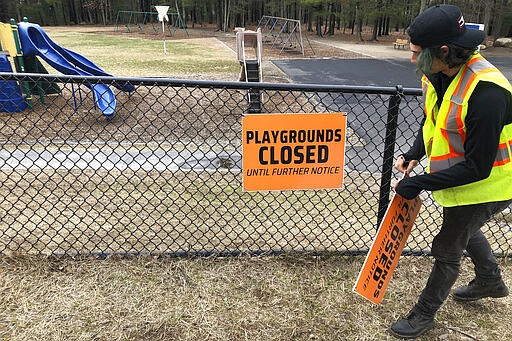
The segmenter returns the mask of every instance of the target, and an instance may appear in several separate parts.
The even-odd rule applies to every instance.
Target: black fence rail
[[[397,175],[392,167],[396,155],[407,150],[421,122],[421,94],[419,89],[224,82],[180,80],[157,78],[110,78],[0,73],[0,234],[0,253],[65,254],[153,253],[188,254],[253,254],[297,251],[359,253],[367,251],[389,201],[391,182]],[[344,184],[344,189],[244,192],[242,185],[242,116],[269,113],[303,113],[347,112],[348,122]],[[423,206],[406,246],[406,253],[428,253],[430,242],[439,229],[442,212],[427,193],[422,193]],[[506,210],[483,228],[497,254],[510,255],[512,235],[510,211]]]

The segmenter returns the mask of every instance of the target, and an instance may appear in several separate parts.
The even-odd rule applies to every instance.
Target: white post
[[[163,41],[164,43],[164,54],[166,54],[166,49],[165,30],[165,25],[164,20],[170,21],[169,20],[167,14],[168,8],[169,10],[169,6],[155,6],[156,9],[158,13],[158,20],[162,22]]]

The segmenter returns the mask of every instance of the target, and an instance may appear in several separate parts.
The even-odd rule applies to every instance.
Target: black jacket
[[[499,137],[504,125],[512,123],[512,100],[509,92],[494,83],[486,82],[479,82],[473,92],[468,102],[468,110],[465,121],[467,132],[464,146],[465,152],[465,160],[447,169],[433,173],[414,176],[401,180],[396,189],[396,192],[406,198],[411,199],[417,196],[421,190],[433,191],[467,184],[487,178],[490,173],[497,154],[499,142]],[[449,77],[441,73],[428,76],[437,93],[439,106],[450,83],[454,77]],[[403,155],[406,161],[419,160],[425,156],[422,129],[420,129],[410,150]]]

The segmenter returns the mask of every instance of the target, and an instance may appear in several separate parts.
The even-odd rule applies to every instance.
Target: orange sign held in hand
[[[353,291],[374,303],[379,304],[382,300],[393,273],[396,267],[421,206],[421,200],[419,196],[414,199],[408,200],[395,193],[374,239],[370,250],[366,258],[357,280],[354,286]]]

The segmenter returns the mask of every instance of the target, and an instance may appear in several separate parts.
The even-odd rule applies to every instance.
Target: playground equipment
[[[41,57],[50,65],[57,70],[68,75],[85,75],[89,76],[95,74],[89,72],[98,70],[102,75],[106,75],[102,70],[84,57],[69,50],[63,48],[54,43],[46,34],[39,25],[24,22],[18,24],[18,29],[23,50],[24,55],[32,56],[36,55]],[[101,84],[96,84],[92,85],[86,85],[93,91],[97,105],[104,115],[109,116],[113,114],[116,106],[116,99],[114,93],[107,85]]]
[[[0,48],[4,53],[2,57],[2,72],[12,72],[11,64],[9,63],[8,56],[12,56],[17,72],[25,72],[25,67],[21,52],[21,47],[19,42],[17,26],[15,22],[12,18],[10,24],[0,23]],[[3,84],[0,95],[3,104],[1,112],[11,112],[22,111],[24,110],[23,106],[19,104],[14,106],[5,104],[13,98],[19,103],[20,97],[17,95],[21,92],[17,82],[9,82]],[[32,101],[30,89],[27,83],[21,84],[23,85],[26,95],[24,99],[28,106],[32,107]]]
[[[24,111],[28,106],[27,102],[22,94],[21,90],[16,81],[10,81],[0,80],[0,112],[8,112],[8,113]],[[0,72],[13,72],[11,64],[7,58],[8,52],[0,52]]]
[[[104,71],[89,60],[81,55],[58,45],[52,41],[39,25],[30,23],[26,20],[17,24],[11,19],[11,27],[14,39],[14,43],[5,37],[5,25],[3,26],[2,45],[6,45],[11,55],[15,54],[14,60],[18,72],[44,73],[48,73],[37,59],[36,56],[43,58],[47,63],[57,70],[67,75],[100,76],[113,77]],[[106,117],[113,115],[116,105],[116,98],[109,86],[102,84],[84,84],[93,91],[94,97],[96,104]],[[36,89],[42,102],[45,94],[60,92],[60,88],[56,84],[36,82],[31,84],[27,82],[23,87],[28,104],[31,105],[31,98],[30,94]],[[131,92],[135,90],[131,84],[114,85],[122,91]]]
[[[286,48],[290,48],[297,49],[297,47],[304,56],[305,52],[300,19],[299,20],[263,15],[258,24],[258,27],[262,29],[263,38],[263,42],[271,44],[271,48],[280,48],[280,53]],[[308,38],[305,36],[306,39],[313,54],[315,53]]]
[[[256,31],[248,30],[238,27],[235,29],[236,33],[237,57],[241,65],[240,77],[239,78],[240,81],[255,82],[261,82],[262,78],[262,70],[261,66],[262,56],[262,37],[260,27]],[[248,113],[257,113],[261,112],[261,95],[259,90],[255,89],[250,89],[248,93],[249,105]]]
[[[14,19],[11,19],[9,24],[0,23],[0,40],[2,47],[13,59],[16,71],[20,73],[37,73],[48,74],[48,72],[35,56],[23,56],[18,31],[18,27]],[[61,89],[55,82],[37,81],[33,82],[29,81],[27,82],[22,82],[22,86],[28,106],[32,108],[32,93],[38,93],[40,102],[44,104],[45,95],[60,93]]]
[[[158,12],[125,11],[118,11],[116,18],[116,26],[115,31],[118,32],[120,24],[126,27],[128,33],[132,32],[131,26],[136,25],[141,33],[144,32],[146,25],[150,25],[154,33],[158,35],[160,26]],[[187,36],[190,36],[179,12],[175,13],[167,13],[167,19],[168,23],[167,25],[170,35],[173,36],[178,29],[182,29]]]

